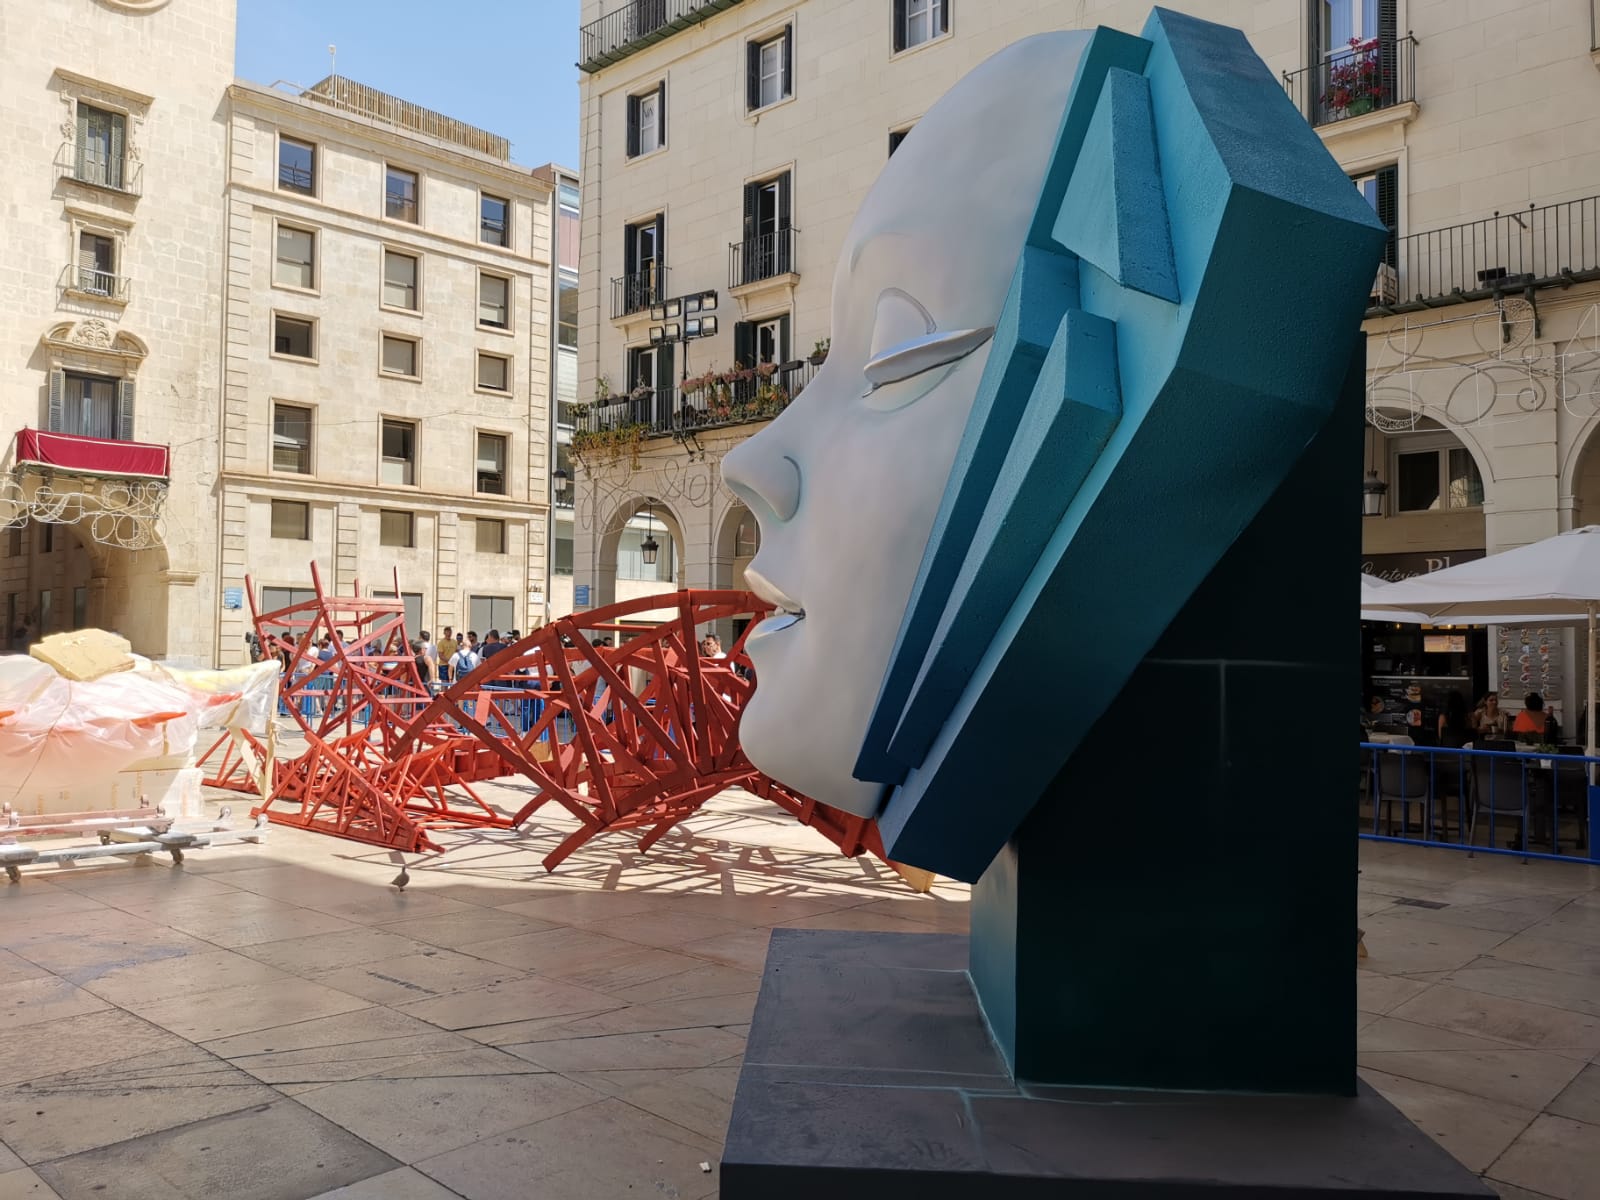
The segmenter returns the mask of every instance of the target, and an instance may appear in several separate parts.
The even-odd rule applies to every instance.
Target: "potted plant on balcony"
[[[1330,66],[1328,77],[1329,88],[1322,98],[1323,107],[1344,117],[1360,116],[1381,106],[1383,93],[1378,39],[1364,40],[1352,37],[1349,51]]]
[[[809,359],[812,365],[819,366],[826,360],[831,346],[831,337],[816,340]]]

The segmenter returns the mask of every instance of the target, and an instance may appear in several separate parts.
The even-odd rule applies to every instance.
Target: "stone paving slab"
[[[265,1200],[505,1200],[640,1195],[715,1196],[721,1144],[771,930],[776,927],[960,933],[967,927],[967,888],[945,882],[919,897],[882,863],[845,859],[762,801],[731,791],[643,856],[625,836],[587,845],[551,876],[538,861],[569,829],[546,819],[525,835],[492,832],[455,835],[448,853],[410,860],[410,887],[397,891],[395,854],[277,827],[265,842],[191,854],[183,867],[141,860],[26,872],[22,885],[0,889],[0,1009],[20,1035],[0,1041],[0,1200],[243,1197]],[[1358,905],[1371,956],[1356,968],[1360,1062],[1368,1081],[1510,1200],[1600,1200],[1600,871],[1571,865],[1480,858],[1399,845],[1364,844]]]

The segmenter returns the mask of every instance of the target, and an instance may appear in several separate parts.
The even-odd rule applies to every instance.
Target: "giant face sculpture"
[[[750,506],[761,526],[761,551],[745,574],[750,588],[788,613],[763,622],[746,643],[761,685],[743,718],[740,738],[751,758],[773,777],[844,810],[870,816],[880,805],[884,784],[852,778],[852,770],[916,575],[1036,202],[1078,61],[1090,34],[1076,31],[1036,36],[1014,44],[977,67],[931,109],[895,153],[865,200],[843,246],[834,279],[831,350],[824,368],[783,416],[723,460],[724,481]]]
[[[1157,9],[1140,37],[1105,30],[1037,36],[1006,49],[968,75],[925,117],[885,168],[846,239],[835,278],[831,357],[791,410],[724,460],[724,477],[760,520],[763,546],[746,577],[786,613],[763,623],[747,644],[761,683],[743,719],[742,744],[762,770],[826,803],[878,819],[893,858],[969,881],[981,873],[1229,547],[1256,517],[1334,410],[1385,231],[1238,31]],[[1052,705],[1050,735],[1000,755],[1020,697],[1044,692]]]

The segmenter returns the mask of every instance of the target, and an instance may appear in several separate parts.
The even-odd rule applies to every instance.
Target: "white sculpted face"
[[[928,112],[891,159],[866,198],[842,248],[834,281],[830,356],[796,402],[761,433],[726,455],[723,480],[748,504],[761,526],[761,550],[745,575],[750,588],[785,611],[762,623],[746,642],[760,684],[743,718],[740,740],[754,763],[769,775],[823,802],[863,816],[876,813],[884,788],[852,777],[853,768],[988,354],[990,333],[1002,310],[1088,33],[1068,32],[1032,37],[1004,49],[967,75]]]

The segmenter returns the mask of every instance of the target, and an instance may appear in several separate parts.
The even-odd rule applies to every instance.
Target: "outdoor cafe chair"
[[[1409,805],[1421,805],[1418,828],[1426,834],[1429,820],[1430,770],[1426,755],[1389,752],[1380,752],[1378,775],[1379,788],[1378,802],[1386,814],[1390,837],[1396,836],[1393,807],[1399,804],[1401,837],[1405,835],[1410,826]]]
[[[1468,844],[1474,844],[1477,819],[1482,814],[1489,814],[1491,838],[1495,816],[1513,817],[1517,821],[1519,832],[1514,848],[1525,848],[1524,837],[1527,815],[1527,799],[1524,761],[1516,758],[1495,756],[1472,756],[1472,791],[1467,840]]]

